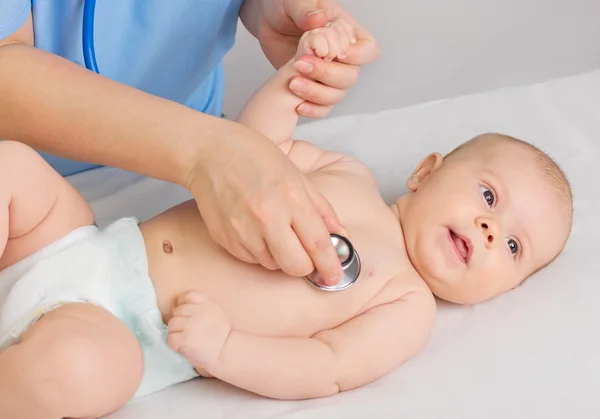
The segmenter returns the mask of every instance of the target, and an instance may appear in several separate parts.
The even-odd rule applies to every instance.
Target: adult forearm
[[[0,47],[0,138],[23,142],[39,150],[67,158],[118,167],[145,175],[182,184],[195,162],[195,158],[210,141],[220,135],[229,122],[205,115],[179,104],[146,93],[98,75],[60,57],[26,45],[17,44]]]
[[[259,33],[259,18],[261,15],[261,8],[263,5],[264,0],[244,0],[242,3],[239,14],[240,19],[243,24],[250,34],[251,34],[258,39]]]
[[[210,374],[233,385],[268,397],[280,399],[303,399],[330,396],[337,393],[339,389],[336,383],[338,359],[329,346],[319,340],[306,338],[271,338],[251,335],[235,331],[232,331],[217,362],[207,370]]]

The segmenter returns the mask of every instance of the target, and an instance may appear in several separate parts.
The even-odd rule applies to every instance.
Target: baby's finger
[[[316,56],[323,58],[328,56],[330,50],[330,46],[326,37],[323,33],[319,32],[314,32],[308,39],[309,44],[310,48]]]
[[[168,345],[175,351],[179,351],[181,344],[183,340],[183,335],[180,331],[175,333],[169,333],[167,340]]]
[[[185,329],[188,322],[188,318],[184,317],[174,317],[169,320],[168,325],[168,329],[169,333],[172,333],[181,332]]]
[[[186,318],[191,317],[196,314],[198,308],[198,304],[183,304],[176,307],[172,310],[172,316],[175,317],[179,317]]]
[[[200,304],[206,301],[207,301],[207,297],[203,294],[198,291],[194,290],[190,290],[192,291],[188,291],[178,297],[178,305],[187,304],[185,303],[196,304]]]
[[[328,47],[328,51],[325,57],[324,55],[323,57],[326,62],[330,62],[337,57],[341,50],[341,45],[339,37],[339,33],[335,27],[330,27],[325,30],[321,33],[326,39]]]

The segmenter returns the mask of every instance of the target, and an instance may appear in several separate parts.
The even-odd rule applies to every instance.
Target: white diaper
[[[170,348],[167,343],[167,330],[158,307],[154,287],[149,277],[145,244],[136,219],[124,218],[101,230],[94,226],[87,226],[78,229],[50,245],[0,272],[0,348],[4,349],[18,342],[26,329],[48,312],[64,304],[79,302],[93,303],[109,311],[126,324],[136,335],[143,350],[145,370],[142,382],[135,396],[137,398],[198,376],[192,365],[182,356]]]

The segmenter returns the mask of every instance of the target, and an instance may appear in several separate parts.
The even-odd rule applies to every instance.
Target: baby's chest
[[[269,336],[311,336],[320,331],[334,328],[361,314],[374,306],[394,301],[410,291],[410,287],[415,285],[412,270],[392,258],[393,250],[388,248],[386,255],[367,245],[367,239],[358,234],[356,242],[361,244],[357,250],[360,254],[362,266],[358,280],[349,288],[339,291],[324,291],[310,284],[305,278],[289,277],[279,272],[265,272],[257,268],[257,276],[246,276],[230,286],[221,281],[210,281],[215,290],[212,294],[229,314],[236,328],[251,333]]]
[[[389,303],[409,293],[417,287],[422,285],[422,281],[411,264],[406,254],[403,241],[393,234],[383,234],[374,229],[364,228],[355,228],[352,242],[361,264],[360,273],[357,280],[347,289],[340,291],[316,291],[306,296],[319,303],[321,313],[328,313],[332,321],[342,323],[377,305]]]
[[[362,224],[367,223],[371,226],[381,224],[380,217],[392,212],[382,198],[377,187],[370,179],[356,174],[341,172],[316,172],[308,175],[311,183],[331,205],[341,223],[347,227],[351,224]]]

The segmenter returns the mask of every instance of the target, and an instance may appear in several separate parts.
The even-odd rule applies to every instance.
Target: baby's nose
[[[494,248],[497,244],[501,242],[499,226],[497,224],[494,220],[488,218],[480,217],[475,221],[478,227],[482,233],[484,237],[484,243],[487,248]]]

